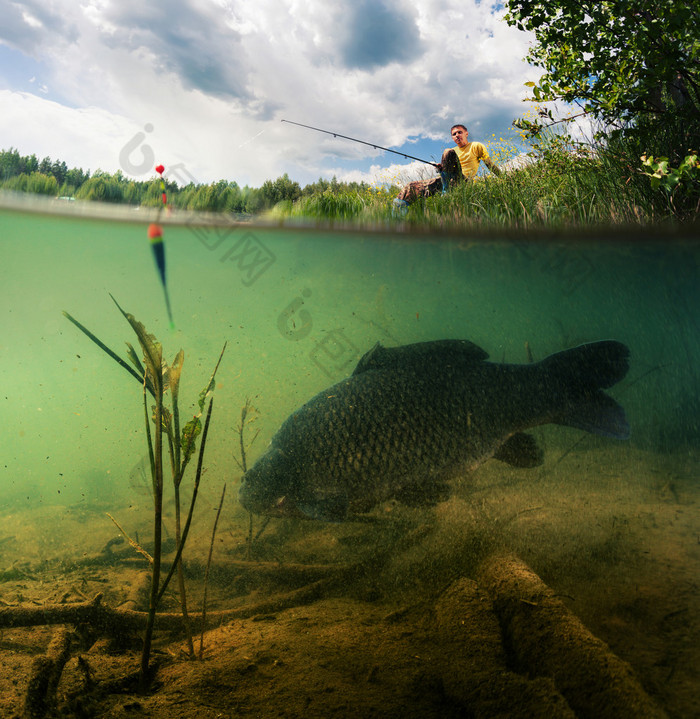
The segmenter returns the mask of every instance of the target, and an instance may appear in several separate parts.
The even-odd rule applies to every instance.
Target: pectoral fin
[[[543,452],[532,435],[524,433],[515,433],[502,444],[494,454],[494,458],[515,467],[524,468],[529,468],[540,466],[543,462]]]
[[[330,495],[322,498],[314,498],[307,500],[297,501],[296,505],[298,509],[306,518],[330,522],[342,522],[347,518],[348,510],[348,499],[346,495]]]

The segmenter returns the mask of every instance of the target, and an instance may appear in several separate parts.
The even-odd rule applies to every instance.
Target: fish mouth
[[[283,495],[270,502],[242,502],[245,508],[255,514],[283,518],[300,518],[305,519],[309,516],[300,510],[292,498],[287,495]]]
[[[265,513],[270,516],[301,518],[308,518],[306,514],[299,508],[292,498],[287,495],[283,495],[276,500],[273,504]]]

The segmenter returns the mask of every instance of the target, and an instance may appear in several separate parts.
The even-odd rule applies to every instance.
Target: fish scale
[[[572,426],[609,437],[626,438],[629,432],[623,409],[602,390],[622,379],[627,372],[629,350],[617,341],[602,341],[559,352],[537,363],[522,365],[490,363],[486,352],[466,340],[442,340],[386,349],[378,344],[361,358],[352,376],[319,393],[286,419],[263,455],[244,476],[238,497],[244,506],[254,513],[336,521],[367,510],[391,498],[411,504],[430,505],[446,496],[448,479],[457,471],[466,471],[492,457],[522,468],[540,465],[543,456],[533,437],[524,433],[527,428],[551,422]]]

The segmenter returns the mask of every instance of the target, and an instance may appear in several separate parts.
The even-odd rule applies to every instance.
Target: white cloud
[[[1,96],[0,133],[4,145],[66,161],[70,165],[116,171],[122,148],[149,124],[154,128],[143,140],[164,165],[181,164],[202,183],[224,178],[255,185],[286,172],[303,184],[322,176],[366,173],[383,158],[369,148],[279,123],[284,117],[392,147],[400,147],[408,137],[430,138],[445,144],[452,121],[467,121],[474,139],[503,132],[522,111],[523,82],[535,76],[521,59],[527,51],[527,36],[502,23],[493,3],[470,0],[383,0],[367,3],[354,0],[259,0],[255,3],[235,3],[231,0],[175,0],[166,6],[145,4],[140,0],[86,0],[82,6],[67,0],[24,2],[27,21],[14,3],[0,0],[0,11],[8,19],[0,30],[0,42],[41,62],[51,70],[42,80],[47,97],[29,96],[10,86]],[[363,25],[368,12],[375,17],[374,30]]]

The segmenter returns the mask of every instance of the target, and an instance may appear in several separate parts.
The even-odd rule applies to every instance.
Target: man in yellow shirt
[[[440,191],[445,192],[451,187],[464,180],[472,180],[478,172],[479,162],[483,161],[490,171],[496,175],[500,175],[500,170],[495,163],[491,160],[485,147],[482,143],[468,141],[468,129],[462,124],[458,124],[451,127],[451,135],[456,147],[447,149],[443,152],[441,162],[437,166],[440,177],[410,183],[404,187],[394,201],[395,209],[402,210],[419,197],[427,197],[435,194]]]

